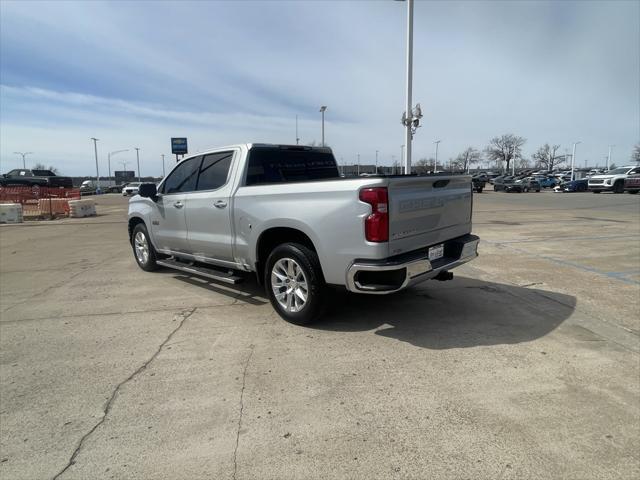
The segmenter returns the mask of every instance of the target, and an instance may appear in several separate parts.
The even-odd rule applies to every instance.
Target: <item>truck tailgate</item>
[[[436,176],[391,178],[388,186],[389,198],[389,244],[390,256],[426,247],[470,233],[471,229],[472,197],[470,176]]]

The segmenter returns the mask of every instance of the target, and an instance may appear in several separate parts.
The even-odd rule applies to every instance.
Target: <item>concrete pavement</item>
[[[334,293],[327,317],[309,329],[290,325],[278,318],[254,282],[232,289],[167,270],[146,274],[135,265],[126,236],[126,200],[116,196],[99,197],[99,217],[0,227],[0,477],[9,479],[164,478],[216,479],[385,478],[481,479],[510,478],[637,478],[640,473],[640,325],[640,200],[639,196],[541,193],[511,194],[488,192],[475,195],[474,232],[482,237],[481,258],[457,270],[454,282],[429,282],[392,297],[372,297]]]

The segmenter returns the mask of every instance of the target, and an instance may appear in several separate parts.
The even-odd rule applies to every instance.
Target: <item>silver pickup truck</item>
[[[330,148],[258,144],[240,144],[200,153],[179,162],[159,185],[143,183],[129,203],[128,229],[135,260],[143,270],[150,271],[162,266],[232,284],[242,281],[244,272],[253,272],[264,286],[274,308],[285,319],[296,324],[306,324],[318,318],[325,307],[327,286],[343,287],[352,292],[368,294],[390,294],[427,279],[449,280],[452,276],[450,270],[476,257],[479,238],[471,234],[472,186],[469,176],[378,176],[342,178]]]

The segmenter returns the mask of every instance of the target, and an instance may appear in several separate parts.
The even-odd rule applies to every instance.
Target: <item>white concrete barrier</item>
[[[23,223],[23,208],[21,204],[11,203],[0,204],[0,223]]]
[[[70,211],[68,216],[76,218],[91,216],[95,216],[96,214],[95,201],[87,199],[83,199],[81,200],[71,200],[68,202]]]

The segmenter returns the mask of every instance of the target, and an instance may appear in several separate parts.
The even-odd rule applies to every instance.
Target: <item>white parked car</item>
[[[599,193],[603,191],[612,191],[615,193],[624,193],[624,182],[627,177],[632,174],[640,174],[640,167],[632,166],[625,166],[610,170],[603,174],[591,176],[588,181],[588,189],[594,193]]]
[[[122,195],[125,196],[130,196],[137,195],[138,193],[139,186],[141,185],[141,182],[134,182],[127,184],[122,190]]]

